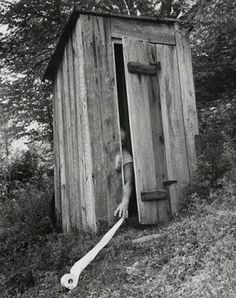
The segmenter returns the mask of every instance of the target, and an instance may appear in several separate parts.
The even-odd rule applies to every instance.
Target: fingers
[[[122,209],[120,212],[119,217],[128,218],[128,210],[126,209]]]
[[[125,208],[123,208],[119,206],[118,207],[115,211],[114,214],[115,217],[117,214],[118,213],[119,218],[123,217],[124,218],[128,218],[128,210]]]

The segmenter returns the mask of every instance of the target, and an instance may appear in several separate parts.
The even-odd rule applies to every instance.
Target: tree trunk
[[[172,5],[173,0],[163,0],[161,1],[160,16],[163,17],[169,17],[171,15],[171,11]]]

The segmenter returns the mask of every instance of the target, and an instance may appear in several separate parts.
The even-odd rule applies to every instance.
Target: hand
[[[118,205],[118,206],[114,213],[114,216],[118,215],[117,214],[118,212],[119,217],[128,218],[128,203],[123,201]]]

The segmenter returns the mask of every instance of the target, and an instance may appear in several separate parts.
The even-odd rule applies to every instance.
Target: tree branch
[[[123,0],[123,2],[126,8],[128,16],[129,15],[131,15],[131,12],[130,11],[127,3],[126,0]]]

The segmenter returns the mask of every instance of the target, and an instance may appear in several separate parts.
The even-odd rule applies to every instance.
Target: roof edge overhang
[[[168,24],[173,23],[179,22],[179,20],[171,18],[152,17],[142,16],[127,15],[123,15],[104,13],[100,13],[92,11],[80,10],[77,5],[74,8],[72,13],[66,25],[65,26],[58,43],[52,55],[45,72],[43,76],[43,80],[47,79],[48,80],[53,80],[57,71],[59,63],[62,57],[64,50],[65,45],[67,42],[73,29],[75,26],[80,14],[96,16],[108,17],[135,20],[139,20],[147,22],[164,23]]]

